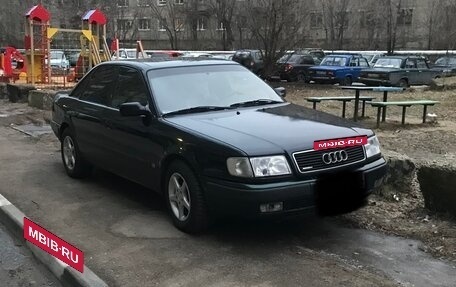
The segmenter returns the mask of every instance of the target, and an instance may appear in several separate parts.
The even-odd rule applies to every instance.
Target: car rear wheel
[[[92,169],[91,164],[84,160],[80,152],[74,135],[68,127],[62,132],[61,143],[61,150],[62,160],[66,171],[69,176],[73,178],[81,178],[85,177],[89,175]]]
[[[210,226],[206,203],[203,194],[203,190],[193,171],[182,161],[174,161],[169,167],[167,171],[165,189],[166,200],[168,209],[174,224],[179,229],[188,233],[198,233],[205,230]]]
[[[352,78],[347,76],[347,77],[344,78],[340,84],[344,86],[351,86],[352,84]]]
[[[408,81],[405,79],[401,79],[399,82],[399,87],[406,88],[408,87]]]
[[[306,79],[305,75],[300,73],[299,75],[298,73],[296,80],[299,82],[305,82],[306,80]]]

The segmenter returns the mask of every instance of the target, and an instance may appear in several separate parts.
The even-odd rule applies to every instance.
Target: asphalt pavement
[[[50,271],[43,265],[36,260],[28,248],[24,246],[22,242],[17,239],[12,237],[4,225],[0,223],[0,286],[8,287],[11,286],[29,287],[50,286],[57,287],[62,286]]]
[[[206,234],[198,236],[190,236],[175,229],[165,211],[163,200],[151,191],[114,175],[98,170],[89,179],[75,180],[67,177],[61,163],[58,143],[52,136],[44,135],[40,141],[7,127],[0,129],[0,193],[25,213],[28,217],[85,252],[85,264],[110,286],[424,286],[456,286],[456,268],[452,263],[434,258],[420,250],[420,242],[403,238],[393,237],[374,232],[340,226],[335,220],[312,217],[301,218],[290,221],[273,221],[259,222],[229,221],[221,222]]]

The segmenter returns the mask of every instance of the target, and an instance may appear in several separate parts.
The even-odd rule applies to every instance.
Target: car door
[[[108,146],[106,147],[110,154],[110,164],[116,173],[146,186],[151,186],[151,181],[155,178],[153,174],[154,170],[152,166],[152,162],[157,162],[155,154],[161,154],[161,150],[160,146],[156,144],[157,136],[153,136],[156,124],[155,116],[134,116],[130,117],[122,116],[119,111],[120,105],[131,102],[138,102],[142,105],[152,107],[149,91],[143,76],[141,72],[131,67],[121,66],[119,69],[119,75],[115,90],[110,101],[109,106],[105,113],[106,131],[108,139]]]
[[[105,129],[103,119],[103,113],[113,90],[114,85],[116,81],[117,73],[116,68],[107,65],[103,65],[93,69],[79,84],[71,95],[76,98],[72,105],[68,113],[73,127],[79,148],[84,157],[91,162],[97,165],[103,165],[106,158],[106,151],[104,147],[106,139]]]
[[[307,80],[309,77],[308,72],[308,68],[312,67],[312,66],[316,65],[312,56],[308,55],[306,55],[301,58],[300,66],[299,64],[299,66],[300,72],[304,74]]]
[[[420,82],[419,81],[420,75],[419,77],[419,72],[416,65],[416,59],[414,58],[407,58],[405,62],[405,73],[408,79],[408,84],[410,85],[414,85]]]
[[[428,66],[424,58],[418,58],[417,61],[418,76],[419,78],[417,84],[421,84],[425,85],[430,84],[431,81],[433,77],[432,72],[428,67]]]

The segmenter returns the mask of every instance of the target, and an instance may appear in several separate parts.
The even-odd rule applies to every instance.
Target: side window
[[[116,87],[112,100],[109,105],[114,108],[119,108],[120,104],[131,102],[138,102],[145,106],[148,104],[148,90],[141,74],[136,70],[131,68],[125,67],[120,67],[119,74],[117,82]]]
[[[98,67],[89,74],[90,78],[87,78],[88,82],[79,97],[82,100],[104,105],[107,105],[112,94],[113,88],[117,80],[118,69],[116,66],[106,65]]]
[[[414,59],[407,59],[406,61],[405,68],[409,69],[412,68],[416,68],[416,60]]]
[[[360,67],[369,67],[367,60],[363,58],[361,58],[360,57],[359,62]]]
[[[350,65],[351,67],[355,67],[358,66],[358,58],[352,58],[350,61]]]
[[[417,62],[417,68],[422,69],[427,69],[428,67],[424,59],[418,59]]]
[[[255,55],[256,59],[260,60],[264,60],[263,59],[261,52],[256,52]]]
[[[304,56],[301,60],[301,64],[315,65],[313,64],[315,64],[313,58],[309,56]]]

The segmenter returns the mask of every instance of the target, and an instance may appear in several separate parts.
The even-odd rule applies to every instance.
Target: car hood
[[[250,156],[283,153],[284,151],[291,153],[298,151],[312,149],[314,141],[365,135],[369,136],[373,134],[372,130],[365,129],[355,123],[336,116],[293,104],[286,103],[267,107],[246,108],[226,111],[168,117],[165,120],[186,130],[224,143],[243,151]]]

